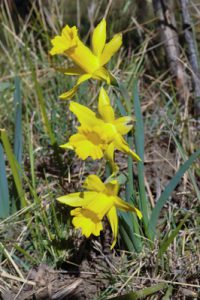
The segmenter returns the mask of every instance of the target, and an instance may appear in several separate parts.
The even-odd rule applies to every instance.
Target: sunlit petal
[[[93,234],[96,236],[100,236],[100,232],[103,228],[101,220],[99,220],[96,214],[92,211],[88,210],[84,208],[77,208],[71,211],[71,215],[74,216],[72,223],[76,229],[81,229],[83,235],[85,235],[87,239],[91,234]]]
[[[105,19],[102,19],[102,20],[96,27],[93,32],[92,39],[92,47],[93,53],[97,56],[99,56],[102,52],[105,45],[106,39],[106,23]]]
[[[112,169],[113,174],[114,173],[117,173],[119,169],[120,168],[116,165],[118,164],[115,164],[114,159],[114,143],[110,143],[106,150],[105,151],[104,155],[106,159],[107,160],[108,160]]]
[[[86,179],[83,185],[84,188],[88,190],[99,192],[103,192],[105,190],[105,186],[104,184],[98,176],[94,175],[89,175]]]
[[[114,124],[117,130],[121,135],[125,135],[126,134],[132,129],[133,125],[130,123],[133,122],[133,118],[129,116],[123,116],[125,117],[121,117],[115,120],[114,120],[113,124]]]
[[[86,206],[83,207],[89,210],[90,210],[97,215],[100,220],[104,219],[103,218],[111,208],[114,204],[114,198],[107,195],[103,193],[98,193],[95,199],[92,201]]]
[[[59,54],[63,54],[66,51],[73,48],[77,47],[78,39],[77,30],[76,26],[71,27],[71,29],[67,24],[63,29],[61,34],[60,36],[56,36],[55,38],[51,40],[53,47],[50,52],[51,55]]]
[[[140,157],[133,151],[132,151],[127,143],[123,138],[121,135],[116,135],[115,141],[114,142],[116,149],[117,149],[122,152],[126,153],[130,155],[136,160],[141,161]]]
[[[100,58],[100,65],[102,66],[108,63],[108,62],[111,58],[118,50],[121,47],[122,43],[122,35],[120,34],[116,34],[112,39],[112,40],[105,45],[104,49]]]
[[[76,92],[79,85],[85,81],[86,81],[92,77],[90,74],[85,74],[81,76],[80,76],[75,86],[70,90],[64,93],[59,96],[60,99],[68,100],[74,96]]]
[[[83,192],[73,193],[59,197],[57,199],[60,203],[68,205],[73,207],[84,206],[88,205],[92,200],[93,199],[95,199],[97,195],[97,193],[93,191],[89,191],[87,192]]]
[[[113,235],[113,241],[111,247],[112,250],[115,245],[117,241],[118,229],[118,218],[116,208],[114,206],[108,211],[107,216],[107,217],[109,221]]]
[[[80,104],[76,102],[71,101],[70,104],[69,108],[71,112],[72,112],[75,114],[81,125],[86,126],[91,129],[95,126],[101,126],[103,122],[100,119],[96,118],[96,114],[91,110],[85,106]]]
[[[110,104],[110,100],[104,88],[101,88],[98,101],[98,111],[102,118],[105,122],[111,122],[111,124],[114,120],[114,111],[111,105]]]
[[[133,206],[130,205],[126,202],[119,198],[120,197],[115,196],[114,199],[115,197],[115,206],[119,209],[125,211],[131,211],[136,213],[140,220],[142,217],[142,213],[139,211],[141,210],[139,210]]]
[[[93,160],[100,159],[103,157],[103,152],[100,146],[99,145],[95,145],[91,142],[89,140],[85,139],[84,141],[81,141],[77,143],[74,143],[74,149],[79,158],[83,160],[88,159],[86,158],[91,157]]]
[[[108,84],[112,83],[111,82],[111,75],[108,70],[103,67],[98,68],[94,73],[93,71],[92,78],[99,80],[102,80],[106,82]]]

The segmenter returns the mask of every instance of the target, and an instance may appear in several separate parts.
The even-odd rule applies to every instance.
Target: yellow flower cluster
[[[135,160],[140,160],[137,154],[131,150],[129,146],[123,137],[132,129],[132,125],[133,119],[128,116],[116,118],[108,96],[104,88],[101,87],[98,100],[98,113],[94,112],[87,107],[71,100],[69,107],[70,111],[75,114],[80,124],[77,128],[77,133],[71,136],[66,144],[61,145],[62,148],[70,149],[74,151],[80,159],[84,160],[90,157],[94,160],[104,158],[110,163],[114,175],[118,171],[118,167],[114,161],[114,151],[117,150],[132,156]],[[73,97],[81,83],[91,78],[104,81],[108,84],[112,84],[113,75],[104,67],[122,44],[122,38],[121,34],[117,34],[112,38],[110,42],[106,43],[106,22],[104,18],[94,30],[92,36],[92,49],[90,49],[79,39],[77,27],[64,26],[61,35],[57,36],[51,41],[53,46],[50,52],[51,55],[62,54],[71,59],[75,65],[64,70],[64,74],[69,75],[78,75],[80,76],[75,86],[70,90],[60,95],[60,99],[69,99]],[[108,218],[113,234],[113,242],[111,248],[113,248],[117,241],[118,225],[117,209],[135,212],[139,218],[143,218],[141,212],[118,197],[119,187],[119,182],[111,176],[104,184],[97,175],[88,175],[83,186],[87,191],[69,194],[58,198],[57,201],[76,208],[71,211],[73,218],[72,222],[76,229],[81,228],[82,234],[88,237],[92,234],[98,236],[103,228],[102,223],[104,216]]]

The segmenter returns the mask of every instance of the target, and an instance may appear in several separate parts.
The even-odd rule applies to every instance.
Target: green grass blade
[[[131,213],[122,213],[122,211],[119,215],[120,221],[120,226],[119,226],[121,237],[123,241],[124,245],[128,251],[132,252],[135,251],[139,253],[140,253],[142,249],[142,245],[140,235],[139,225],[138,222],[137,217],[135,214]]]
[[[163,240],[160,245],[159,250],[159,254],[158,252],[159,257],[163,257],[162,256],[169,246],[174,240],[175,238],[178,234],[181,228],[186,221],[191,215],[190,213],[188,214],[186,214],[183,219],[179,224],[172,232],[172,233]]]
[[[0,142],[0,218],[4,218],[3,219],[8,217],[10,212],[9,201],[9,196],[8,183],[6,175],[6,167],[4,157],[3,147],[2,146]]]
[[[120,232],[125,246],[127,250],[131,252],[134,250],[139,253],[142,249],[142,244],[140,236],[140,230],[137,218],[137,216],[133,214],[125,214],[121,213],[120,216]],[[131,157],[129,155],[128,160],[128,172],[127,177],[128,179],[126,185],[126,201],[135,205],[134,200],[133,202],[134,196],[133,173],[133,162]],[[130,106],[130,99],[127,92],[124,87],[120,84],[119,83],[119,88],[121,93],[125,100],[129,112],[131,111]],[[117,107],[119,111],[122,116],[126,116],[128,114],[127,113],[124,107],[121,102],[120,98],[116,96],[116,101]],[[133,148],[133,139],[130,133],[128,136],[128,143],[130,148]]]
[[[110,298],[110,300],[136,300],[143,299],[154,294],[155,293],[167,288],[167,284],[165,283],[161,283],[154,285],[150,287],[142,289],[138,291],[129,293],[125,295],[119,296],[118,297]]]
[[[30,57],[28,53],[28,59],[30,66],[33,80],[34,86],[36,92],[39,105],[41,113],[42,119],[44,126],[45,131],[49,138],[52,146],[56,145],[56,139],[51,127],[51,125],[48,118],[45,105],[45,101],[43,95],[42,89],[37,79],[37,76],[36,71]]]
[[[13,152],[5,129],[0,129],[0,136],[2,143],[4,147],[5,152],[7,156],[11,169],[15,184],[18,194],[20,200],[21,208],[25,207],[26,205],[25,193],[24,193],[21,180],[19,173],[19,170],[20,168],[17,162]]]
[[[148,201],[145,188],[144,175],[144,162],[143,164],[144,156],[144,127],[143,120],[140,103],[138,90],[137,81],[138,80],[134,80],[133,92],[134,106],[136,120],[135,129],[135,137],[136,151],[142,161],[139,161],[137,164],[138,175],[139,187],[140,205],[141,205],[140,209],[141,209],[143,216],[143,221],[145,229],[145,232],[147,232],[148,220]]]
[[[185,151],[182,146],[179,142],[174,133],[173,130],[171,130],[172,136],[179,152],[181,156],[184,161],[184,163],[187,159],[187,157]],[[190,179],[192,183],[198,199],[200,202],[200,191],[197,184],[194,176],[191,170],[188,170],[188,172]]]
[[[153,239],[154,239],[156,232],[156,227],[160,212],[164,205],[167,201],[174,190],[178,184],[185,172],[190,168],[192,164],[197,158],[200,154],[200,150],[197,151],[189,157],[189,159],[180,167],[178,171],[170,181],[163,192],[162,193],[156,204],[156,205],[153,210],[151,216],[149,223],[149,234],[152,240]]]
[[[20,79],[21,78],[17,77],[15,79],[15,88],[14,97],[15,115],[15,125],[14,144],[14,154],[18,163],[22,169],[22,104],[20,86]]]
[[[132,214],[130,214],[128,215],[129,219],[129,223],[133,225],[130,227],[129,235],[132,242],[136,251],[139,252],[142,250],[142,244],[140,236],[140,230],[137,218],[137,216]],[[135,200],[135,196],[134,185],[133,180],[134,182],[133,175],[133,162],[132,157],[129,156],[128,159],[128,179],[126,185],[126,200],[130,203],[137,206],[137,204]],[[128,137],[128,141],[127,139],[130,148],[132,149],[133,147],[133,138],[129,133]],[[135,234],[136,232],[136,236]]]

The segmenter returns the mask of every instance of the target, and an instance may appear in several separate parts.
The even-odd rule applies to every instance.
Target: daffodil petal
[[[74,148],[69,142],[64,144],[63,144],[59,146],[60,148],[67,149],[74,150]]]
[[[66,51],[71,48],[75,48],[77,45],[78,38],[77,33],[78,30],[77,30],[76,26],[71,27],[71,29],[67,24],[63,29],[61,34],[60,36],[56,36],[55,38],[51,40],[53,47],[50,52],[51,55],[59,54],[63,54]]]
[[[105,184],[106,188],[106,194],[113,196],[116,196],[118,194],[119,190],[119,184],[117,180],[115,179],[116,180],[111,180]]]
[[[121,117],[113,121],[113,123],[115,126],[117,130],[121,135],[125,135],[126,134],[132,129],[133,125],[130,123],[133,122],[133,118],[129,116],[123,116],[125,117]]]
[[[66,92],[61,94],[60,96],[59,94],[59,98],[63,100],[69,100],[70,98],[74,98],[73,97],[77,91],[78,86],[74,86],[73,88]]]
[[[85,235],[87,239],[91,234],[93,234],[96,236],[100,236],[100,232],[103,228],[101,220],[99,220],[97,215],[92,211],[88,210],[84,208],[77,208],[71,211],[71,215],[74,216],[72,223],[76,229],[81,229],[83,235]]]
[[[114,206],[108,211],[107,215],[106,215],[110,224],[113,235],[113,241],[111,247],[112,250],[115,245],[117,241],[118,229],[118,218],[116,208]]]
[[[95,199],[94,199],[86,206],[84,206],[84,208],[89,210],[96,214],[101,221],[103,218],[111,208],[114,204],[114,197],[107,195],[103,193],[98,193]]]
[[[105,190],[105,186],[104,184],[99,177],[93,174],[91,175],[89,175],[84,182],[83,187],[88,190],[99,192],[103,192]]]
[[[104,88],[101,88],[99,95],[98,104],[98,111],[102,118],[105,122],[111,122],[111,124],[114,120],[114,111],[111,105],[110,104],[110,100]]]
[[[119,209],[125,211],[131,211],[136,213],[140,220],[142,217],[142,213],[139,211],[141,210],[139,210],[133,206],[129,205],[128,203],[121,199],[117,196],[113,197],[115,198],[115,206]]]
[[[105,45],[106,39],[106,23],[105,19],[102,19],[102,20],[96,27],[93,32],[92,39],[92,48],[93,52],[96,56],[100,56],[102,52]]]
[[[114,143],[110,143],[104,153],[104,155],[105,159],[109,161],[113,174],[118,172],[119,168],[117,165],[116,163],[115,165],[114,158]]]
[[[111,75],[107,69],[103,67],[98,68],[94,73],[93,71],[92,78],[99,80],[102,80],[106,82],[108,84],[112,83],[111,82],[111,77],[112,79]]]
[[[133,151],[132,151],[127,143],[123,138],[122,136],[118,134],[115,139],[114,143],[116,148],[117,149],[122,152],[126,153],[130,155],[136,160],[141,161],[140,157]]]
[[[57,200],[58,201],[63,204],[68,205],[73,207],[84,206],[88,205],[92,200],[93,199],[95,199],[97,195],[97,193],[93,191],[88,191],[90,192],[83,192],[73,193],[66,195],[58,197]]]
[[[81,141],[73,144],[74,148],[74,149],[79,158],[83,160],[88,159],[86,158],[91,157],[93,160],[100,159],[103,157],[103,153],[101,147],[97,145],[95,145],[91,142],[87,140],[83,140],[85,141]]]
[[[76,92],[79,85],[85,81],[86,81],[92,77],[90,74],[85,74],[81,76],[80,76],[76,84],[73,88],[68,91],[64,93],[59,96],[60,99],[68,100],[74,96]]]
[[[116,34],[112,39],[112,40],[105,45],[104,49],[100,58],[100,64],[101,66],[105,65],[118,50],[121,47],[122,43],[122,35],[120,34]]]
[[[85,125],[89,127],[93,127],[96,120],[98,123],[98,121],[94,112],[85,106],[73,101],[71,101],[69,106],[69,110],[74,114],[75,114],[77,118],[81,125]]]
[[[77,65],[85,71],[85,73],[91,74],[100,67],[99,60],[86,45],[85,46],[79,38],[77,45],[77,47],[75,47],[67,52],[66,51],[66,55],[72,59],[76,65]]]

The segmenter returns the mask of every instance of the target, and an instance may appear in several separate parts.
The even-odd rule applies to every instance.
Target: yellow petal
[[[65,52],[66,56],[67,56],[72,59],[74,63],[84,70],[85,73],[87,73],[91,74],[97,70],[100,67],[99,60],[92,52],[89,48],[82,43],[80,39],[78,39],[77,46]]]
[[[69,99],[74,97],[74,96],[77,91],[78,86],[74,86],[73,88],[66,92],[60,95],[59,96],[60,99],[65,100],[69,100]]]
[[[110,143],[113,141],[114,141],[116,134],[117,134],[115,126],[110,123],[104,123],[102,120],[102,123],[95,127],[95,131],[98,133],[102,140],[103,140],[107,143],[109,144]]]
[[[130,205],[126,202],[119,198],[120,197],[115,196],[114,198],[115,206],[119,209],[125,211],[131,211],[136,213],[140,220],[142,217],[142,213],[139,211],[141,210],[139,210],[133,206]]]
[[[122,136],[118,134],[115,139],[114,144],[116,148],[117,149],[122,152],[126,153],[130,155],[136,160],[141,161],[140,157],[133,151],[129,148],[129,146],[125,140],[124,140]]]
[[[97,175],[89,175],[86,179],[83,185],[84,188],[88,190],[99,192],[103,192],[105,190],[105,186],[103,182],[101,180]]]
[[[88,130],[92,131],[94,128],[100,126],[101,129],[104,123],[103,122],[103,121],[97,118],[94,112],[85,106],[80,104],[76,102],[71,101],[70,104],[69,108],[71,112],[73,112],[76,116],[78,120],[83,127],[80,128],[80,131],[84,130],[84,127],[86,127],[85,129]]]
[[[76,229],[77,229],[81,228],[82,232],[82,234],[86,236],[87,239],[91,234],[93,234],[96,236],[98,236],[100,235],[100,231],[103,229],[102,222],[98,219],[97,215],[93,212],[84,208],[77,208],[71,211],[71,215],[74,216],[72,223]]]
[[[83,192],[73,193],[59,197],[57,199],[60,203],[68,205],[73,207],[84,206],[88,205],[92,200],[96,198],[97,193],[93,191],[89,192]]]
[[[86,206],[84,206],[84,208],[89,210],[96,214],[101,221],[103,218],[111,208],[113,205],[114,207],[114,197],[109,196],[103,193],[98,193],[95,199],[94,199]]]
[[[103,80],[104,81],[108,84],[112,83],[111,82],[111,77],[112,79],[111,75],[108,70],[107,70],[103,67],[98,68],[92,75],[92,78],[99,80]]]
[[[132,129],[133,125],[131,124],[130,124],[133,120],[134,119],[129,116],[123,116],[125,117],[121,117],[113,121],[113,123],[115,126],[117,130],[121,135],[125,135],[126,134]]]
[[[67,149],[74,150],[74,148],[69,142],[64,144],[63,144],[59,146],[60,148]]]
[[[102,20],[96,27],[93,32],[92,39],[92,47],[93,53],[97,56],[101,55],[102,52],[105,45],[106,39],[106,23],[105,19],[102,19]]]
[[[95,145],[91,142],[87,140],[85,140],[77,143],[75,144],[74,142],[74,148],[76,153],[80,159],[84,160],[88,158],[89,157],[91,157],[93,160],[100,159],[103,157],[103,153],[101,147],[97,145]]]
[[[101,88],[98,101],[98,111],[102,118],[105,122],[111,122],[111,124],[114,120],[114,111],[111,105],[110,104],[110,100],[104,88]]]
[[[108,62],[111,58],[118,50],[121,47],[122,43],[122,35],[120,34],[116,34],[112,39],[112,40],[105,45],[104,49],[100,58],[100,65],[102,66],[108,63]]]
[[[55,38],[51,40],[53,47],[50,52],[51,55],[60,54],[64,53],[67,50],[71,48],[75,48],[77,45],[78,38],[77,34],[77,30],[76,26],[73,26],[71,29],[67,24],[63,29],[61,34],[60,36],[56,36]]]
[[[74,96],[76,92],[79,85],[85,81],[86,81],[91,78],[91,75],[89,74],[85,74],[81,76],[80,76],[75,86],[70,90],[60,95],[59,98],[66,100],[68,100]]]
[[[119,190],[119,184],[117,180],[110,180],[109,182],[105,184],[106,188],[106,194],[113,196],[116,196],[118,194]]]
[[[114,160],[114,143],[111,143],[107,148],[104,154],[104,156],[106,159],[107,160],[108,160],[112,169],[112,172],[113,174],[118,172],[119,168],[115,163]]]
[[[117,214],[116,209],[117,208],[113,207],[108,211],[107,216],[107,217],[109,221],[113,235],[113,241],[111,247],[112,250],[115,245],[117,241],[118,229],[118,218]]]

